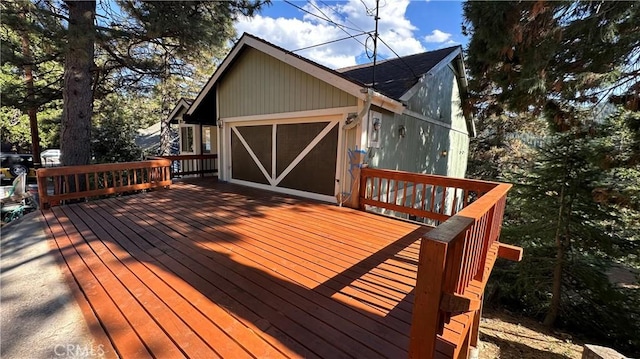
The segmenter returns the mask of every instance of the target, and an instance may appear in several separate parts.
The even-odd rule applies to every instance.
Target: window
[[[212,142],[211,139],[211,128],[208,126],[203,126],[202,132],[203,136],[203,153],[211,153]]]
[[[182,126],[181,129],[181,152],[187,152],[191,153],[195,152],[194,135],[194,126]]]

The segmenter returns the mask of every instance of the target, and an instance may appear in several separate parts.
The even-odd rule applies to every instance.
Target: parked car
[[[18,176],[23,173],[27,175],[27,180],[35,180],[36,178],[33,159],[33,155],[31,154],[2,153],[0,156],[1,160],[0,181],[11,181]]]
[[[41,153],[41,162],[43,167],[51,167],[58,166],[61,164],[60,159],[61,154],[60,149],[47,149]]]

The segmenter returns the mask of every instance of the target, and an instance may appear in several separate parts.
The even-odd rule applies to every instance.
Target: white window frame
[[[196,154],[197,150],[196,145],[197,147],[196,132],[196,125],[182,124],[178,127],[180,127],[180,136],[179,134],[180,140],[180,153],[183,154]],[[193,145],[192,147],[193,151],[183,151],[184,145],[183,147],[184,142],[183,133],[183,128],[191,128],[191,130],[193,134]]]

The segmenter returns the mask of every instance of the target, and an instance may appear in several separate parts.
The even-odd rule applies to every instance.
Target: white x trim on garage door
[[[338,149],[340,143],[339,116],[324,116],[324,117],[278,120],[267,120],[230,123],[229,137],[231,166],[231,182],[317,199],[334,202],[337,189],[336,178],[336,170],[339,164]]]

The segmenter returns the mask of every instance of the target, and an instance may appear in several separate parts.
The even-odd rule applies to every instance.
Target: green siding
[[[455,76],[451,68],[445,67],[433,76],[429,76],[419,89],[408,101],[408,109],[432,120],[447,124],[450,128],[407,115],[397,115],[378,109],[383,115],[381,133],[381,148],[372,150],[371,166],[412,172],[444,175],[454,177],[464,177],[466,172],[469,143],[469,139],[465,119],[462,113],[459,90]],[[406,127],[406,137],[400,138],[397,131],[401,125]],[[446,149],[447,155],[442,155]]]
[[[219,82],[219,94],[220,118],[233,117],[323,109],[339,107],[356,106],[358,100],[351,95],[295,68],[277,59],[252,48],[246,48]]]
[[[458,131],[467,132],[466,121],[463,116],[459,89],[456,77],[452,69],[446,67],[441,70],[432,76],[427,77],[427,79],[420,88],[409,100],[407,106],[409,110],[416,112],[431,119],[443,122],[448,124]]]
[[[383,112],[381,131],[381,147],[377,149],[372,149],[372,157],[369,162],[373,167],[421,173],[444,175],[452,177],[464,177],[466,171],[469,142],[468,135],[419,119],[406,115],[395,115],[391,113]],[[401,125],[406,126],[406,136],[401,139],[398,134],[398,130]],[[447,150],[447,156],[442,155],[443,150]]]

